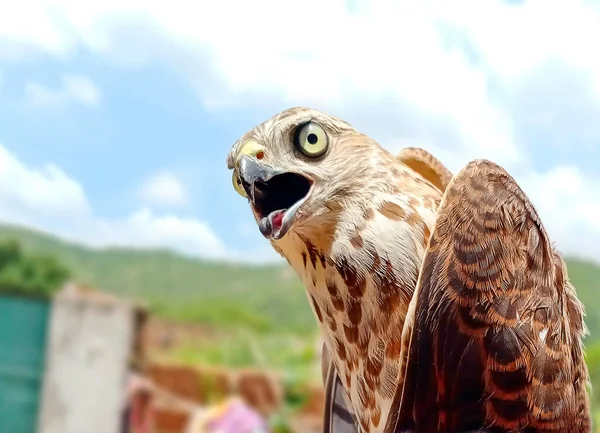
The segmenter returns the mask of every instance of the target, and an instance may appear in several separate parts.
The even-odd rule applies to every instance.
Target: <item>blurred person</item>
[[[130,372],[127,379],[126,404],[123,415],[121,433],[152,433],[152,413],[151,408],[152,392],[151,385],[147,379],[134,372]]]
[[[206,409],[200,410],[192,415],[190,424],[185,433],[267,433],[268,429],[266,421],[262,418],[260,414],[251,408],[242,400],[238,398],[232,398],[219,405]]]

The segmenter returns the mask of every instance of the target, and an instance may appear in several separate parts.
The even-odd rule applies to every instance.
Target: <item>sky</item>
[[[590,1],[568,0],[484,1],[305,0],[301,3],[284,0],[157,1],[153,0],[26,0],[0,3],[0,221],[32,227],[89,246],[167,247],[187,255],[213,259],[259,262],[279,259],[259,233],[246,201],[235,193],[225,159],[236,138],[276,113],[290,107],[306,105],[341,117],[394,153],[407,145],[427,148],[455,173],[474,158],[488,158],[504,166],[530,197],[560,252],[600,260],[600,59],[596,50],[600,35],[600,3]]]

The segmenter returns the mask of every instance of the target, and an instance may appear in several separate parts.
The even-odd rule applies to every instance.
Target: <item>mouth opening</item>
[[[275,211],[288,209],[308,195],[311,187],[311,181],[298,173],[287,172],[275,176],[267,182],[257,182],[254,184],[255,190],[255,198],[254,205],[256,210],[261,217],[265,217]]]

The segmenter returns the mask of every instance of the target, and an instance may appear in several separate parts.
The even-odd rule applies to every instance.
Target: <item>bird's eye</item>
[[[314,158],[322,155],[327,151],[328,145],[328,136],[321,126],[313,122],[309,122],[299,127],[299,128],[295,135],[295,144],[299,151],[303,153],[306,156]]]
[[[232,181],[234,188],[238,194],[239,194],[244,197],[247,197],[246,191],[244,189],[241,183],[241,181],[237,173],[234,170],[232,177]]]

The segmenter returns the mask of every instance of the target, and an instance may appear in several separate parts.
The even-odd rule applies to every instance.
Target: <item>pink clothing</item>
[[[267,424],[260,415],[241,400],[237,399],[232,399],[215,408],[203,413],[200,418],[200,424],[191,430],[190,433],[268,433]]]

